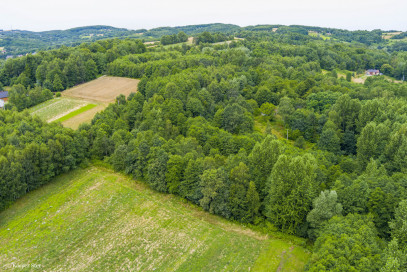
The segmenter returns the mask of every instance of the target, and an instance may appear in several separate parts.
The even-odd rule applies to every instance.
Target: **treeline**
[[[160,40],[160,42],[162,45],[166,45],[179,43],[186,42],[188,39],[188,35],[181,31],[177,34],[167,35],[162,36]]]
[[[204,32],[194,37],[194,43],[198,45],[204,43],[214,43],[226,41],[235,39],[233,35],[229,35],[222,33],[216,33]]]
[[[39,86],[32,88],[25,88],[22,84],[18,84],[13,86],[9,92],[9,104],[7,104],[7,108],[11,108],[15,107],[18,111],[22,111],[22,110],[33,106],[46,101],[53,98],[53,93],[49,89],[43,88]]]
[[[403,41],[398,42],[389,44],[387,47],[386,47],[389,52],[404,52],[404,54],[407,50],[407,42],[403,40]]]
[[[283,33],[293,33],[293,32],[305,35],[308,35],[308,31],[314,31],[324,35],[329,35],[333,38],[337,39],[341,41],[361,43],[367,45],[377,44],[381,44],[385,42],[382,37],[383,31],[377,29],[370,31],[362,30],[358,30],[352,31],[348,30],[331,28],[316,27],[308,26],[293,25],[289,26],[278,26],[277,32],[282,34]]]
[[[6,111],[0,111],[0,209],[4,209],[9,204],[29,192],[47,183],[55,176],[73,169],[79,165],[87,155],[89,141],[79,132],[64,128],[60,125],[56,124],[47,124],[43,122],[38,118],[31,117],[27,112]]]
[[[213,24],[207,24],[193,25],[173,27],[160,27],[149,30],[143,33],[143,37],[150,37],[159,38],[165,35],[171,35],[176,34],[180,32],[184,32],[188,35],[193,36],[205,32],[214,32],[227,33],[229,34],[237,32],[242,28],[238,26],[230,24],[215,23]]]
[[[99,74],[104,72],[107,64],[113,61],[117,58],[125,55],[145,52],[146,48],[140,41],[132,41],[107,40],[89,44],[82,44],[81,46],[74,48],[65,47],[57,50],[43,51],[35,55],[30,55],[23,57],[6,61],[0,72],[0,80],[3,85],[10,86],[17,84],[21,84],[26,87],[43,86],[53,91],[58,91],[95,78]]]
[[[407,32],[402,32],[402,33],[395,35],[392,37],[390,38],[393,39],[403,39],[407,37]]]

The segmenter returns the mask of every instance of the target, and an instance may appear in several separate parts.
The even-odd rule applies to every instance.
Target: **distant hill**
[[[0,32],[0,47],[4,47],[5,51],[2,56],[3,58],[9,55],[16,55],[35,52],[39,50],[51,49],[63,45],[71,46],[72,45],[77,45],[83,42],[94,41],[102,39],[119,37],[129,37],[138,34],[137,30],[130,30],[122,28],[117,28],[109,26],[104,26],[101,25],[97,26],[90,26],[74,28],[66,30],[56,30],[40,32],[36,32],[21,30],[4,31]]]
[[[102,39],[113,38],[141,38],[149,40],[154,39],[159,39],[161,36],[173,34],[183,31],[189,35],[195,35],[206,31],[213,32],[231,33],[240,31],[240,27],[236,25],[232,25],[216,23],[217,24],[208,24],[173,27],[161,27],[148,30],[144,29],[132,30],[101,25],[79,27],[66,30],[56,30],[39,32],[35,32],[22,30],[0,31],[0,49],[3,48],[4,52],[0,52],[0,58],[5,58],[8,56],[16,56],[28,53],[32,53],[41,50],[51,49],[63,45],[70,46],[74,46],[84,42],[90,42]]]
[[[0,58],[4,59],[8,56],[16,56],[43,50],[55,48],[63,45],[70,46],[78,45],[84,42],[90,42],[102,39],[115,38],[123,38],[143,39],[147,41],[158,40],[164,35],[176,34],[182,31],[191,36],[206,32],[215,32],[238,35],[247,31],[254,32],[276,32],[276,34],[287,34],[292,33],[296,35],[308,35],[311,31],[316,37],[325,36],[346,42],[355,42],[367,45],[381,45],[389,43],[382,37],[386,32],[379,30],[368,31],[362,30],[352,31],[341,29],[308,26],[294,25],[289,26],[279,25],[261,25],[242,27],[231,24],[214,23],[212,24],[205,24],[170,27],[159,27],[148,30],[144,29],[134,30],[101,25],[80,27],[64,30],[57,30],[38,32],[20,30],[4,31],[0,31]],[[407,34],[403,33],[400,35],[394,36],[393,39],[402,39]]]
[[[231,24],[227,24],[215,23],[216,24],[211,24],[191,25],[187,26],[167,27],[161,27],[152,29],[143,34],[145,36],[149,36],[158,38],[164,35],[176,34],[181,31],[182,31],[189,35],[195,35],[206,31],[211,32],[232,33],[240,32],[242,28],[239,26]]]

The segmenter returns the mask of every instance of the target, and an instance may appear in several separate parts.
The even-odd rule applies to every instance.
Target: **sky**
[[[53,0],[1,0],[0,29],[8,30],[13,29],[39,31],[61,29],[67,29],[80,26],[97,25],[107,25],[132,29],[149,29],[162,26],[177,26],[212,23],[228,23],[243,26],[263,24],[278,24],[289,25],[293,24],[313,26],[330,27],[354,30],[371,30],[375,29],[407,31],[407,0],[401,0],[260,0],[142,0],[71,0],[67,1]]]

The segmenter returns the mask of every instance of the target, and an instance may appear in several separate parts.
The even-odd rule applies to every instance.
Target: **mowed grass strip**
[[[54,121],[57,122],[63,122],[73,117],[89,110],[97,106],[96,104],[89,104],[87,105],[82,107],[74,111],[69,113],[66,115]]]
[[[94,117],[96,113],[103,111],[108,105],[109,104],[100,104],[95,107],[82,113],[75,116],[61,123],[64,127],[68,127],[73,129],[77,129],[80,125],[81,124],[86,123],[90,123]]]
[[[63,97],[59,98],[55,98],[44,102],[29,109],[29,112],[33,115],[37,115],[41,120],[47,121],[52,119],[79,106],[84,103],[84,101],[68,98]]]
[[[175,196],[158,193],[149,189],[142,183],[136,182],[125,176],[100,167],[92,167],[73,171],[57,178],[49,184],[28,194],[0,214],[0,271],[29,264],[39,266],[41,271],[277,271],[302,271],[305,262],[309,255],[300,247],[293,248],[289,242],[272,239],[216,216],[207,213]],[[284,263],[290,263],[290,267],[285,269]]]

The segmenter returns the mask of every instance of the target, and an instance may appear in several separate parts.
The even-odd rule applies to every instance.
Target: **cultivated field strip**
[[[95,101],[103,103],[107,103],[114,102],[116,97],[122,94],[127,97],[131,93],[137,91],[137,86],[140,80],[127,78],[117,77],[103,76],[99,78],[89,82],[85,83],[64,91],[62,95],[67,97],[71,97],[88,100]]]
[[[34,107],[29,110],[32,115],[37,115],[43,120],[49,122],[58,121],[60,120],[65,127],[69,127],[73,129],[77,129],[81,123],[89,123],[98,112],[102,111],[111,103],[115,101],[115,98],[121,94],[127,96],[131,93],[137,91],[137,87],[139,80],[126,78],[103,76],[97,79],[77,86],[62,92],[62,97],[49,100]],[[89,106],[84,111],[80,111],[80,109],[84,109],[85,106]],[[68,115],[70,115],[69,118],[62,118]],[[96,106],[90,107],[91,104]],[[75,112],[76,114],[71,114]]]
[[[41,119],[45,121],[50,122],[59,118],[75,110],[88,104],[87,102],[81,100],[66,98],[54,98],[56,99],[49,100],[34,107],[29,109],[30,113],[33,115],[37,115]]]

